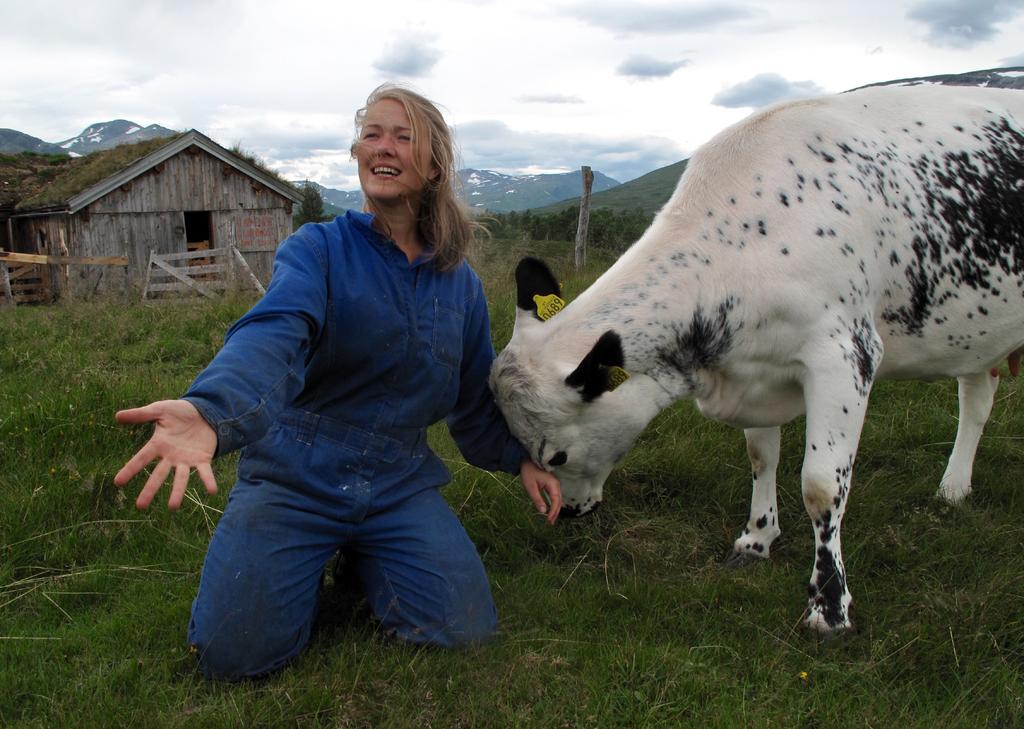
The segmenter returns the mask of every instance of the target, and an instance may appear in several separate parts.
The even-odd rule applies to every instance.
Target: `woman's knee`
[[[211,614],[209,610],[200,615],[194,606],[189,632],[190,649],[195,656],[199,670],[208,679],[234,681],[261,677],[280,669],[297,656],[309,639],[310,625],[289,629],[274,624],[260,616],[247,615],[242,611],[226,611],[223,615]]]
[[[438,634],[437,644],[444,647],[453,648],[463,647],[481,644],[493,638],[497,631],[497,613],[493,601],[488,600],[483,604],[466,605],[462,611],[454,611],[444,627]]]

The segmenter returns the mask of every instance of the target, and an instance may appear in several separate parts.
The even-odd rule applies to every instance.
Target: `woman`
[[[386,85],[375,90],[356,117],[357,138],[352,147],[368,212],[350,212],[329,224],[306,225],[279,246],[268,293],[228,331],[223,348],[182,398],[116,413],[119,423],[156,423],[152,437],[114,478],[121,487],[149,463],[157,461],[135,504],[145,510],[173,470],[169,508],[178,509],[192,468],[212,494],[216,489],[210,460],[244,446],[236,482],[208,550],[188,634],[206,676],[234,681],[275,671],[295,656],[309,640],[325,563],[340,548],[350,555],[372,609],[388,633],[413,643],[453,646],[482,641],[495,631],[497,613],[477,550],[437,489],[450,479],[447,470],[427,446],[425,428],[443,417],[466,460],[482,468],[519,472],[530,499],[554,523],[562,503],[558,480],[534,465],[508,431],[486,384],[493,355],[486,304],[480,282],[463,258],[474,228],[453,194],[454,156],[450,131],[434,104],[408,89]]]

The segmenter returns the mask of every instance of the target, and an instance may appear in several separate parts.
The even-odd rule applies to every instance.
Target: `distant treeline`
[[[495,237],[523,237],[531,240],[570,241],[575,240],[579,216],[579,208],[574,206],[556,213],[539,214],[529,210],[519,212],[489,213],[480,220]],[[588,233],[588,246],[621,252],[638,239],[650,224],[654,217],[639,209],[617,212],[603,208],[591,209]]]

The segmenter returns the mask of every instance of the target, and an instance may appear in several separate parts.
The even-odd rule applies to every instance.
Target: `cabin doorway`
[[[188,251],[210,250],[213,246],[211,216],[211,211],[184,211],[186,246]]]
[[[213,249],[212,220],[212,215],[210,211],[184,211],[186,246],[187,252],[198,252]],[[211,265],[215,262],[210,257],[198,256],[189,260],[190,267]],[[205,277],[201,274],[197,278],[202,279]]]

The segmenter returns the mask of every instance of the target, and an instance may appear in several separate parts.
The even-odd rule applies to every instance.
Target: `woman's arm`
[[[480,283],[476,280],[477,294],[466,309],[462,362],[460,368],[460,389],[456,406],[446,420],[452,435],[461,452],[471,464],[486,470],[499,470],[519,474],[529,497],[540,513],[547,514],[549,522],[553,524],[557,518],[562,504],[560,485],[556,477],[536,466],[530,459],[526,451],[512,435],[500,411],[496,405],[488,384],[490,368],[495,356],[490,333],[490,324],[484,295]]]
[[[173,469],[174,475],[168,505],[172,510],[180,507],[192,468],[196,470],[209,493],[217,491],[211,464],[212,459],[261,438],[277,415],[297,396],[303,385],[306,356],[319,336],[326,313],[326,247],[318,227],[309,226],[282,243],[275,258],[272,282],[263,298],[228,330],[224,346],[193,383],[182,399],[158,401],[143,407],[119,411],[115,417],[120,424],[154,423],[153,435],[116,475],[113,483],[122,488],[150,462],[157,462],[136,500],[137,508],[146,509]]]

